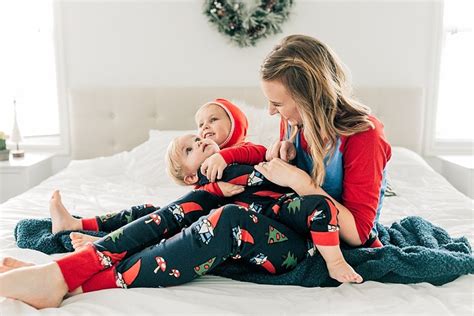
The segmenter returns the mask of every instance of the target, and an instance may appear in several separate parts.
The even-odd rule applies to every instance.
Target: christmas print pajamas
[[[314,245],[335,245],[339,243],[337,219],[337,209],[327,197],[319,195],[300,196],[286,188],[280,187],[268,181],[250,165],[229,165],[224,172],[223,181],[247,186],[245,192],[230,198],[224,198],[203,190],[194,190],[175,202],[154,211],[122,227],[90,245],[57,261],[71,291],[82,283],[84,292],[116,287],[159,287],[183,284],[206,273],[229,258],[240,261],[272,274],[279,274],[293,269],[301,260],[314,251]],[[207,185],[207,179],[200,174],[200,185]],[[82,273],[70,273],[78,268]]]

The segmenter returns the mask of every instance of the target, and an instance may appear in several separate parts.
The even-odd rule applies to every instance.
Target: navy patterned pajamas
[[[84,291],[113,287],[158,287],[176,285],[188,282],[206,273],[229,258],[236,259],[272,274],[279,274],[293,269],[301,260],[314,251],[313,243],[325,245],[338,238],[337,211],[330,199],[320,195],[312,195],[300,197],[289,189],[278,186],[268,181],[251,166],[241,165],[229,165],[224,172],[223,181],[247,186],[243,193],[230,198],[223,198],[202,190],[194,190],[179,200],[140,218],[116,230],[94,243],[94,247],[99,255],[105,270],[95,275],[82,286]],[[200,175],[200,185],[207,184],[207,179]]]

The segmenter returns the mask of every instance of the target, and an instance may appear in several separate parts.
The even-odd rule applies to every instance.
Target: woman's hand
[[[245,187],[240,185],[236,185],[231,183],[219,181],[217,184],[222,192],[224,197],[229,197],[242,193],[245,189]]]
[[[309,186],[313,184],[311,177],[304,171],[295,166],[291,165],[279,158],[275,158],[268,162],[263,162],[255,166],[255,169],[261,173],[270,181],[280,186],[289,187],[298,192],[299,188],[305,186]]]
[[[227,164],[224,159],[219,153],[215,153],[204,161],[201,166],[201,173],[207,177],[210,182],[215,182],[217,178],[217,180],[221,179],[222,177],[223,172],[227,165]]]
[[[270,161],[274,158],[279,158],[287,162],[294,159],[296,156],[296,150],[295,146],[292,142],[288,141],[280,141],[278,140],[267,150],[266,155],[266,161]]]

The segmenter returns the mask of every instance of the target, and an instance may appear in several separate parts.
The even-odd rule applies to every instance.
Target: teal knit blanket
[[[474,260],[470,244],[465,237],[453,238],[443,229],[420,217],[407,217],[398,222],[394,223],[389,227],[377,224],[380,239],[384,247],[375,249],[369,248],[343,249],[344,257],[353,268],[367,281],[375,281],[391,283],[414,283],[427,282],[437,286],[450,282],[463,275],[474,274]],[[316,287],[337,286],[341,284],[330,278],[323,259],[316,254],[299,263],[293,270],[281,275],[270,275],[264,272],[256,271],[253,266],[238,261],[230,260],[212,270],[211,274],[227,277],[236,280],[265,284],[286,285],[296,285],[308,287]],[[15,237],[20,248],[26,248],[38,250],[48,254],[73,251],[68,231],[55,234],[51,233],[51,219],[27,219],[19,222],[15,229]],[[89,234],[102,237],[106,233],[98,232],[82,231]]]

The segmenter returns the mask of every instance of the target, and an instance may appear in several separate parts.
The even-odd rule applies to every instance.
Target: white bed
[[[12,230],[19,219],[48,217],[48,200],[53,189],[60,189],[66,206],[74,215],[90,216],[146,202],[161,205],[186,192],[186,188],[174,186],[163,175],[161,154],[170,138],[181,132],[165,131],[151,131],[149,139],[140,145],[136,145],[147,139],[148,130],[153,128],[170,129],[192,129],[191,109],[209,98],[211,90],[202,94],[179,112],[186,119],[175,124],[176,113],[169,112],[161,124],[156,124],[157,118],[147,124],[133,125],[137,130],[125,129],[130,135],[125,139],[121,130],[114,131],[114,120],[122,119],[120,126],[136,118],[140,122],[148,122],[138,116],[125,118],[122,106],[131,100],[147,100],[150,95],[155,96],[148,106],[158,112],[148,111],[147,116],[162,112],[156,108],[156,90],[149,88],[130,91],[89,88],[71,92],[71,111],[75,116],[72,123],[72,151],[75,158],[93,157],[102,154],[115,154],[105,157],[74,161],[65,169],[27,192],[0,205],[0,254],[16,256],[37,263],[50,261],[57,255],[49,256],[35,251],[16,248]],[[271,286],[240,282],[213,276],[205,276],[187,285],[161,289],[106,290],[73,297],[65,300],[59,309],[47,309],[38,311],[23,303],[9,299],[0,298],[0,315],[117,315],[132,313],[137,315],[212,314],[218,315],[239,314],[383,314],[473,315],[473,274],[439,287],[425,283],[408,285],[367,282],[360,285],[343,285],[337,288],[307,288],[291,286]],[[389,138],[394,146],[388,173],[391,184],[398,195],[386,198],[381,218],[382,224],[389,224],[406,216],[419,215],[444,228],[455,238],[464,235],[473,243],[473,218],[472,201],[457,191],[443,178],[429,167],[417,153],[421,147],[422,92],[416,89],[386,88],[368,88],[359,90],[368,104],[374,106],[376,114],[384,120]],[[263,109],[251,109],[245,106],[252,125],[250,138],[267,144],[273,138],[264,136],[261,132],[273,129],[276,136],[278,123],[263,116]],[[100,131],[88,131],[86,135],[96,135],[87,148],[84,144],[88,141],[81,128],[91,113],[103,119]],[[240,87],[228,95],[221,90],[218,95],[244,99],[250,103],[260,102],[255,91],[245,96]],[[404,120],[399,111],[406,114],[410,108],[416,117]],[[100,139],[101,135],[111,138],[116,144]],[[191,95],[185,88],[179,95]],[[133,148],[127,152],[119,151]],[[167,92],[160,97],[166,98]],[[374,103],[384,104],[377,107]]]

